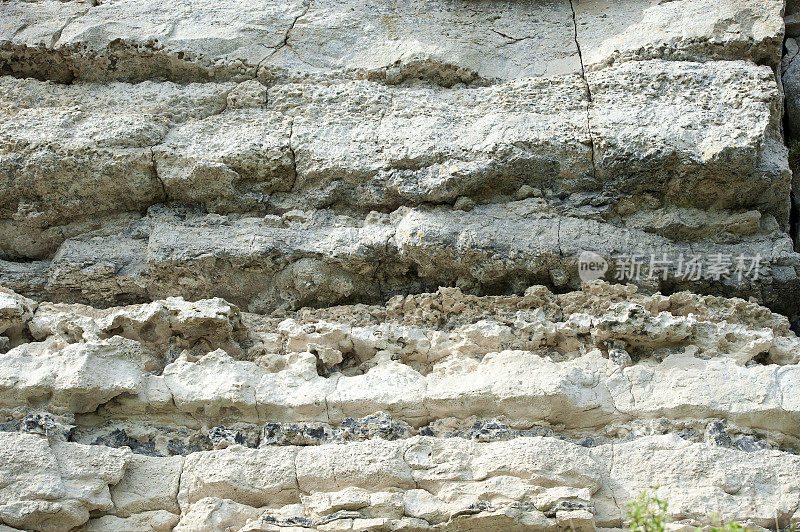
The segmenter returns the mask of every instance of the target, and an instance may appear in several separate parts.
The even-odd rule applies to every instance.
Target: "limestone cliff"
[[[0,530],[58,531],[465,530],[590,530],[625,526],[625,503],[652,485],[669,503],[669,516],[678,527],[710,524],[713,514],[757,528],[783,528],[800,522],[800,353],[800,254],[796,253],[800,180],[800,99],[800,6],[778,0],[429,0],[357,2],[338,0],[237,1],[223,0],[5,0],[0,3]]]

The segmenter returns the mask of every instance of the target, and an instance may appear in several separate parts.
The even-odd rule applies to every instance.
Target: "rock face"
[[[177,298],[142,305],[97,309],[77,304],[43,303],[18,319],[10,350],[0,356],[0,407],[9,421],[0,424],[1,518],[8,526],[38,530],[211,530],[277,530],[299,526],[324,530],[527,529],[618,527],[623,524],[626,501],[653,485],[670,500],[669,515],[677,522],[704,523],[715,513],[760,527],[797,522],[800,497],[800,406],[795,393],[800,383],[800,343],[785,318],[753,302],[680,292],[669,296],[640,294],[635,287],[593,282],[579,292],[557,295],[538,285],[519,296],[472,296],[456,288],[393,298],[384,306],[357,305],[266,315],[246,313],[218,299],[189,303]],[[9,307],[26,305],[23,297],[8,292]]]
[[[800,256],[796,252],[800,200],[800,61],[800,4],[778,0],[598,0],[274,1],[8,0],[0,4],[0,528],[32,530],[586,530],[625,526],[625,502],[654,485],[678,525],[707,525],[714,514],[755,527],[787,527],[800,521],[800,339]]]
[[[7,287],[34,298],[109,306],[177,296],[193,299],[217,296],[254,311],[359,302],[378,303],[389,297],[456,285],[473,294],[519,292],[534,283],[579,289],[576,256],[590,250],[616,265],[633,256],[696,254],[760,257],[758,278],[730,276],[687,279],[678,271],[629,281],[666,292],[684,289],[729,296],[751,296],[791,316],[798,312],[798,263],[789,235],[792,179],[782,138],[783,94],[780,76],[783,2],[774,0],[650,1],[619,2],[552,0],[531,5],[507,2],[408,4],[318,1],[246,6],[214,2],[157,4],[117,0],[106,2],[6,2],[0,39],[2,123],[0,138],[0,272]]]

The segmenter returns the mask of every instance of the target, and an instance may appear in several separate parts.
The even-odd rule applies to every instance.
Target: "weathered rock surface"
[[[277,2],[94,0],[8,0],[0,3],[0,529],[49,531],[510,530],[588,530],[625,526],[625,502],[655,485],[676,528],[708,525],[715,514],[761,530],[800,524],[800,381],[798,211],[800,164],[791,138],[800,136],[799,3],[780,0],[483,0],[390,1],[296,0]]]
[[[623,197],[649,194],[666,205],[735,210],[757,209],[787,223],[789,178],[787,164],[776,164],[785,152],[779,131],[779,92],[769,69],[743,63],[627,62],[586,76],[593,100],[589,104],[580,76],[540,80],[531,78],[489,87],[450,90],[393,88],[367,81],[347,81],[327,84],[289,83],[265,90],[259,83],[177,85],[165,83],[60,86],[33,80],[5,79],[4,172],[16,177],[8,182],[0,212],[5,215],[8,241],[2,243],[10,255],[37,258],[52,253],[64,237],[94,229],[79,218],[91,214],[122,225],[143,208],[165,201],[200,204],[210,211],[221,213],[331,207],[365,212],[421,203],[454,203],[461,195],[490,200],[511,196],[523,185],[544,190],[548,196],[569,196],[591,191],[605,218],[630,214],[618,204]],[[691,103],[684,101],[685,90],[697,94]],[[633,165],[629,153],[643,154]]]
[[[651,436],[624,443],[606,444],[591,449],[552,438],[539,437],[489,443],[418,436],[392,443],[380,439],[342,445],[248,449],[239,446],[191,455],[182,468],[177,498],[182,514],[176,530],[276,530],[286,526],[316,527],[336,523],[336,527],[385,530],[397,528],[460,530],[464,527],[522,529],[571,526],[583,530],[601,526],[620,526],[621,512],[616,499],[630,497],[653,482],[672,497],[671,518],[688,522],[703,520],[708,511],[721,511],[727,516],[756,526],[769,527],[776,518],[787,523],[797,510],[798,487],[791,482],[800,472],[800,458],[775,451],[757,451],[741,462],[738,452],[703,443],[690,443],[676,436]],[[170,529],[178,516],[162,509],[118,517],[111,514],[90,520],[86,529],[93,530],[104,527]],[[67,530],[68,509],[59,506],[47,526],[36,529]],[[47,446],[44,437],[12,436],[15,448],[29,440]],[[102,472],[96,471],[83,481],[108,487]],[[145,486],[161,490],[177,477],[167,474],[161,477],[162,484]],[[86,452],[99,453],[103,448],[67,444]],[[4,509],[23,505],[13,494]],[[165,458],[146,458],[157,468]]]
[[[478,76],[489,79],[555,75],[581,71],[578,43],[588,64],[656,57],[678,60],[744,59],[776,65],[780,57],[783,3],[778,0],[714,0],[711,4],[695,0],[673,4],[644,0],[627,2],[550,0],[532,5],[509,2],[474,2],[468,8],[446,1],[432,6],[420,1],[403,4],[376,1],[365,5],[339,0],[270,2],[256,7],[206,1],[151,3],[122,0],[98,2],[39,0],[12,4],[3,10],[2,69],[15,75],[67,81],[75,79],[101,79],[142,80],[160,76],[176,79],[231,79],[275,75],[275,71],[293,75],[323,71],[372,73],[376,78],[396,82],[406,77],[430,76],[446,83],[473,81]]]
[[[107,511],[113,508],[109,487],[121,479],[130,456],[130,450],[91,447],[73,443],[53,442],[41,436],[0,432],[0,472],[2,476],[0,495],[0,521],[12,527],[50,531],[67,530],[85,523],[89,519],[90,511]]]
[[[557,295],[538,285],[521,296],[469,296],[456,289],[393,298],[386,306],[333,307],[272,316],[244,313],[220,300],[183,301],[178,299],[100,310],[77,304],[39,304],[19,333],[31,339],[0,355],[5,387],[0,390],[7,469],[23,458],[37,465],[24,475],[50,467],[37,453],[56,456],[48,486],[69,474],[93,486],[91,499],[54,488],[30,494],[13,483],[0,488],[5,524],[39,530],[63,530],[86,523],[86,529],[275,530],[286,526],[427,529],[562,527],[620,526],[626,500],[653,484],[669,499],[672,519],[699,524],[715,512],[759,526],[793,522],[799,499],[800,404],[794,391],[800,383],[800,343],[784,317],[752,302],[683,293],[668,296],[639,294],[635,287],[595,282],[580,292]],[[115,464],[111,470],[58,473],[67,452]]]
[[[3,68],[2,113],[0,244],[0,270],[8,287],[34,298],[104,304],[138,302],[178,295],[194,299],[216,295],[255,310],[368,301],[456,284],[477,294],[517,291],[534,282],[579,288],[572,257],[586,249],[607,256],[701,249],[717,253],[716,243],[730,243],[734,252],[763,256],[770,267],[755,284],[736,288],[725,282],[660,283],[663,290],[682,288],[725,295],[753,295],[777,310],[796,314],[798,261],[790,239],[777,233],[789,229],[791,179],[781,135],[782,89],[777,76],[783,27],[780,1],[650,2],[552,1],[533,6],[482,1],[466,10],[450,3],[357,6],[344,2],[300,2],[241,8],[223,3],[153,4],[126,1],[10,3],[4,10]],[[505,232],[508,202],[533,197],[519,212],[526,226]],[[357,230],[390,214],[395,230]],[[396,235],[402,228],[419,237],[411,249]],[[282,231],[305,221],[313,224],[314,233]],[[215,247],[190,250],[187,243],[211,238]],[[424,231],[402,224],[423,215]],[[516,238],[534,236],[536,241],[516,250]],[[452,233],[463,211],[469,229]],[[223,278],[206,279],[209,266]],[[562,244],[589,236],[572,249]],[[197,254],[215,265],[198,265]],[[200,234],[188,226],[208,224]],[[476,267],[477,261],[501,264]]]
[[[478,206],[468,213],[444,207],[401,208],[389,215],[374,213],[361,217],[338,215],[334,211],[290,212],[282,217],[223,217],[180,211],[154,212],[113,235],[94,234],[67,240],[51,261],[26,263],[19,267],[0,261],[0,270],[9,280],[6,285],[20,292],[67,301],[87,301],[100,306],[144,301],[173,295],[193,299],[217,295],[253,311],[355,302],[378,302],[393,295],[456,285],[471,293],[520,292],[533,283],[555,284],[563,288],[580,286],[577,258],[582,251],[594,251],[622,269],[622,261],[635,254],[646,266],[652,258],[671,257],[663,271],[638,280],[651,290],[693,289],[728,296],[754,297],[782,312],[792,313],[798,293],[798,262],[787,234],[781,232],[771,217],[757,218],[749,236],[736,239],[742,225],[731,226],[732,234],[720,228],[712,241],[674,241],[652,229],[620,227],[596,219],[565,215],[571,206],[550,207],[540,198]],[[676,258],[696,256],[699,245],[708,263],[715,255],[728,256],[731,263],[729,276],[713,278],[706,273],[694,280],[678,274]],[[759,272],[734,271],[739,257],[759,258]]]

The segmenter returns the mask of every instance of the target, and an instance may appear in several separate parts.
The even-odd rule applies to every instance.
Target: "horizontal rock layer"
[[[558,295],[534,286],[521,297],[474,297],[453,289],[392,299],[386,307],[337,307],[271,316],[245,313],[219,299],[191,303],[175,298],[144,305],[99,309],[81,305],[41,304],[6,291],[2,300],[7,353],[0,355],[0,408],[8,420],[0,426],[7,448],[29,459],[38,448],[40,466],[9,470],[13,482],[0,491],[0,518],[11,526],[63,531],[90,518],[88,529],[133,527],[137,522],[196,530],[218,521],[242,530],[271,530],[290,525],[370,528],[557,527],[571,520],[577,528],[620,525],[622,502],[650,484],[669,494],[673,519],[701,523],[713,511],[760,526],[795,520],[800,493],[789,479],[797,475],[800,406],[792,393],[800,381],[799,342],[785,318],[754,303],[682,293],[666,296],[639,295],[635,288],[597,282],[580,292]],[[77,481],[48,462],[63,464],[66,451],[116,461],[109,472],[71,472]],[[60,486],[42,494],[24,486]],[[705,463],[692,483],[683,475]],[[93,483],[91,499],[82,483]]]
[[[486,528],[517,530],[571,526],[581,530],[593,529],[594,522],[608,526],[619,525],[620,511],[616,498],[629,497],[648,486],[642,478],[660,481],[660,489],[673,495],[672,517],[686,519],[703,518],[705,512],[723,508],[726,515],[760,527],[796,519],[798,491],[787,483],[800,472],[800,459],[774,451],[758,451],[745,463],[732,451],[668,436],[654,436],[590,449],[548,438],[521,438],[507,442],[483,443],[418,436],[401,442],[378,440],[340,445],[247,449],[239,446],[174,458],[135,457],[122,451],[74,444],[49,444],[44,436],[0,434],[4,447],[25,452],[33,461],[27,469],[11,468],[12,462],[0,462],[18,495],[48,499],[45,508],[9,497],[1,500],[0,515],[7,523],[63,531],[93,510],[115,507],[113,512],[87,521],[87,530],[129,529],[178,530],[206,530],[209,522],[217,529],[276,530],[294,526],[324,530],[408,530]],[[707,475],[679,476],[675,470],[676,461],[685,469],[707,468]],[[95,469],[78,462],[69,470],[61,465],[91,453]],[[62,488],[42,493],[40,486],[58,486]],[[38,520],[44,513],[50,520]]]
[[[782,92],[777,73],[783,29],[781,1],[717,0],[713,2],[574,2],[554,0],[534,6],[480,1],[467,9],[444,2],[435,6],[315,1],[242,8],[224,3],[144,4],[140,2],[13,2],[3,10],[4,34],[0,31],[2,78],[0,156],[0,271],[5,285],[35,298],[103,305],[142,302],[161,297],[222,297],[253,310],[385,300],[391,295],[456,285],[475,294],[517,292],[533,282],[578,289],[574,257],[589,250],[615,261],[622,255],[697,252],[760,256],[766,268],[752,283],[668,280],[635,281],[649,288],[751,296],[789,315],[796,315],[798,261],[788,237],[791,178],[781,132]],[[206,213],[233,217],[202,231],[193,228]],[[281,230],[312,217],[311,232]],[[390,228],[370,227],[390,213]]]
[[[677,4],[646,0],[633,0],[628,2],[549,0],[531,5],[505,1],[477,1],[466,7],[453,2],[438,2],[434,5],[419,1],[401,4],[381,1],[366,5],[340,0],[295,0],[285,3],[271,1],[254,6],[212,1],[145,3],[129,0],[114,0],[99,2],[39,0],[9,4],[2,12],[0,67],[4,73],[67,82],[77,79],[140,81],[157,77],[180,80],[236,79],[298,75],[323,71],[372,76],[395,83],[407,77],[425,76],[445,85],[487,79],[545,76],[581,71],[581,58],[587,66],[601,66],[618,61],[660,58],[675,60],[744,59],[773,66],[779,64],[783,29],[783,2],[778,0],[685,0]]]
[[[631,206],[646,197],[652,206],[741,211],[754,208],[786,224],[790,181],[779,130],[779,92],[769,69],[738,62],[685,63],[646,61],[626,63],[586,75],[593,99],[589,102],[580,76],[527,80],[474,89],[392,88],[366,81],[313,84],[285,84],[267,89],[258,82],[178,85],[165,83],[60,86],[36,81],[5,78],[2,146],[4,247],[9,255],[36,258],[51,253],[64,237],[87,230],[85,215],[109,216],[123,212],[137,212],[164,201],[197,204],[219,214],[254,211],[280,213],[292,208],[331,208],[351,212],[383,211],[425,203],[452,204],[461,196],[488,201],[509,200],[523,185],[578,207],[591,205],[595,215],[617,226],[639,208]]]
[[[67,87],[29,80],[4,79],[3,189],[1,247],[6,259],[44,259],[70,253],[61,243],[99,228],[104,234],[117,233],[149,207],[164,202],[199,205],[207,212],[273,214],[327,208],[351,216],[428,204],[504,203],[515,197],[542,196],[546,205],[536,209],[599,222],[610,239],[639,240],[652,251],[647,235],[625,233],[628,228],[659,234],[673,241],[739,240],[758,231],[758,214],[788,228],[790,178],[780,132],[781,92],[775,77],[782,26],[780,2],[717,1],[712,8],[691,2],[572,3],[559,0],[531,7],[479,2],[466,11],[445,3],[432,10],[420,4],[354,6],[341,2],[312,2],[239,9],[226,4],[152,5],[123,1],[94,4],[52,2],[16,3],[5,9],[5,72],[42,79],[147,81],[138,84],[76,83]],[[97,302],[109,297],[104,286],[86,287],[80,297],[64,294],[57,282],[38,276],[48,265],[11,265],[3,269],[10,286],[33,295]],[[793,292],[795,257],[780,257],[781,274],[767,280],[769,293]],[[454,280],[431,279],[411,273],[396,290],[431,289]],[[749,290],[777,309],[793,313],[796,309],[759,290]],[[373,287],[323,301],[347,303],[377,290]],[[199,296],[220,295],[245,303],[232,287],[223,293],[203,292]],[[118,292],[117,301],[143,301],[142,297]],[[165,293],[139,287],[155,296],[191,294],[185,290]],[[115,257],[94,254],[95,258],[123,268]],[[523,284],[547,279],[532,270]],[[488,283],[475,275],[461,285]],[[160,79],[207,82],[175,85]],[[543,249],[534,263],[551,260]],[[634,250],[632,242],[610,252]]]
[[[31,296],[67,301],[86,301],[102,306],[176,295],[192,299],[214,295],[255,311],[354,302],[378,302],[393,295],[455,285],[471,293],[519,292],[533,282],[567,287],[580,285],[577,260],[582,251],[593,251],[610,260],[621,273],[624,261],[636,254],[648,269],[651,259],[669,258],[661,270],[637,277],[640,283],[667,291],[690,288],[724,295],[753,296],[786,314],[793,311],[798,292],[797,259],[789,240],[772,221],[757,214],[719,220],[714,241],[674,241],[650,228],[618,227],[574,212],[569,205],[550,206],[544,199],[532,199],[475,207],[470,213],[442,207],[401,208],[388,215],[374,212],[364,217],[337,215],[334,210],[298,211],[262,217],[206,215],[194,209],[152,209],[146,217],[117,225],[118,234],[103,229],[65,241],[51,260],[24,263],[0,261],[0,269],[8,287]],[[695,279],[677,270],[680,255],[687,259],[696,255],[709,264],[717,254],[728,257],[731,264],[725,276],[710,277],[707,268]],[[739,258],[748,258],[743,268],[736,272]],[[736,233],[754,231],[737,241]],[[747,273],[757,256],[757,267]]]

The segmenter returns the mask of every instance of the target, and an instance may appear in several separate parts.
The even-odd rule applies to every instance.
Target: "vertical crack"
[[[301,500],[300,497],[304,493],[301,489],[299,482],[297,463],[298,455],[299,457],[299,452],[295,452],[292,460],[293,464],[295,484],[297,492],[298,500]]]
[[[291,160],[292,178],[292,182],[289,189],[293,191],[298,182],[297,159],[296,153],[293,144],[293,138],[294,118],[290,122],[288,142],[288,148],[290,155]]]
[[[613,479],[615,463],[615,445],[613,442],[610,446],[611,454],[611,459],[608,480],[608,485],[613,502],[617,510],[617,519],[620,520],[616,523],[620,526],[624,525],[623,510],[618,501],[614,489],[613,484],[614,480]]]
[[[798,204],[800,204],[800,198],[797,197],[800,191],[790,191],[790,200],[789,235],[792,240],[795,252],[800,251],[800,208],[798,208]]]
[[[587,131],[589,139],[590,154],[590,158],[592,166],[592,173],[595,180],[597,179],[597,175],[595,157],[595,145],[593,133],[591,127],[590,107],[592,106],[593,98],[590,86],[588,82],[581,48],[578,37],[578,29],[576,13],[573,2],[575,0],[568,0],[570,7],[573,25],[573,38],[575,43],[580,64],[580,74],[585,88],[585,92],[587,99],[586,115]]]
[[[788,151],[788,162],[792,177],[789,195],[789,222],[788,233],[792,241],[794,250],[800,252],[800,195],[800,191],[796,190],[795,186],[800,168],[798,168],[798,149],[800,145],[797,140],[792,138],[792,133],[789,126],[790,121],[789,96],[785,87],[781,81],[789,70],[795,60],[800,54],[800,50],[796,45],[787,46],[789,39],[785,39],[781,49],[782,55],[776,74],[778,85],[783,101],[783,113],[781,120],[783,142]]]
[[[388,298],[384,292],[383,277],[389,273],[385,271],[385,257],[389,256],[390,241],[394,238],[394,232],[387,236],[384,242],[382,258],[377,259],[375,274],[375,278],[377,286],[379,299],[382,305],[386,305]]]
[[[182,456],[180,460],[180,470],[178,474],[178,480],[174,495],[175,506],[181,511],[180,500],[180,492],[183,480],[184,480],[184,470],[186,461],[186,457]]]
[[[574,7],[573,0],[569,0],[573,25],[573,37],[576,47],[581,69],[581,76],[584,82],[589,103],[592,103],[592,96],[590,88],[586,78],[585,67],[581,48],[578,37],[578,30],[576,13]]]
[[[294,28],[298,20],[304,16],[308,13],[311,7],[311,0],[307,0],[304,4],[304,8],[302,12],[293,19],[289,27],[285,33],[282,41],[275,49],[273,54],[285,46],[288,46],[288,42],[291,32]]]
[[[333,391],[324,395],[325,410],[327,421],[330,425],[332,422],[329,401],[329,396],[335,394],[338,384],[338,382],[341,376],[335,376],[336,380],[333,386]]]
[[[256,76],[265,62],[283,48],[289,46],[288,42],[292,31],[299,19],[306,15],[310,11],[312,0],[306,0],[304,3],[302,12],[293,18],[293,19],[286,31],[281,42],[274,46],[265,46],[270,49],[271,47],[272,51],[266,55],[263,59],[261,59],[256,67]]]
[[[559,257],[564,258],[564,253],[562,247],[561,229],[563,217],[559,215],[558,219],[557,232],[557,245],[558,249]]]
[[[151,159],[151,164],[153,172],[153,175],[160,185],[162,192],[162,201],[167,203],[168,199],[168,195],[167,190],[165,184],[158,171],[157,164],[155,158],[154,147],[149,147]]]
[[[178,485],[175,500],[181,514],[185,511],[181,504],[181,500],[182,488],[188,484],[188,479],[184,477],[189,475],[186,469],[187,463],[186,465],[187,457],[183,457],[183,460],[181,460],[181,467],[180,472],[178,476]],[[188,493],[188,487],[185,492]],[[188,505],[188,496],[187,498],[187,507]]]

